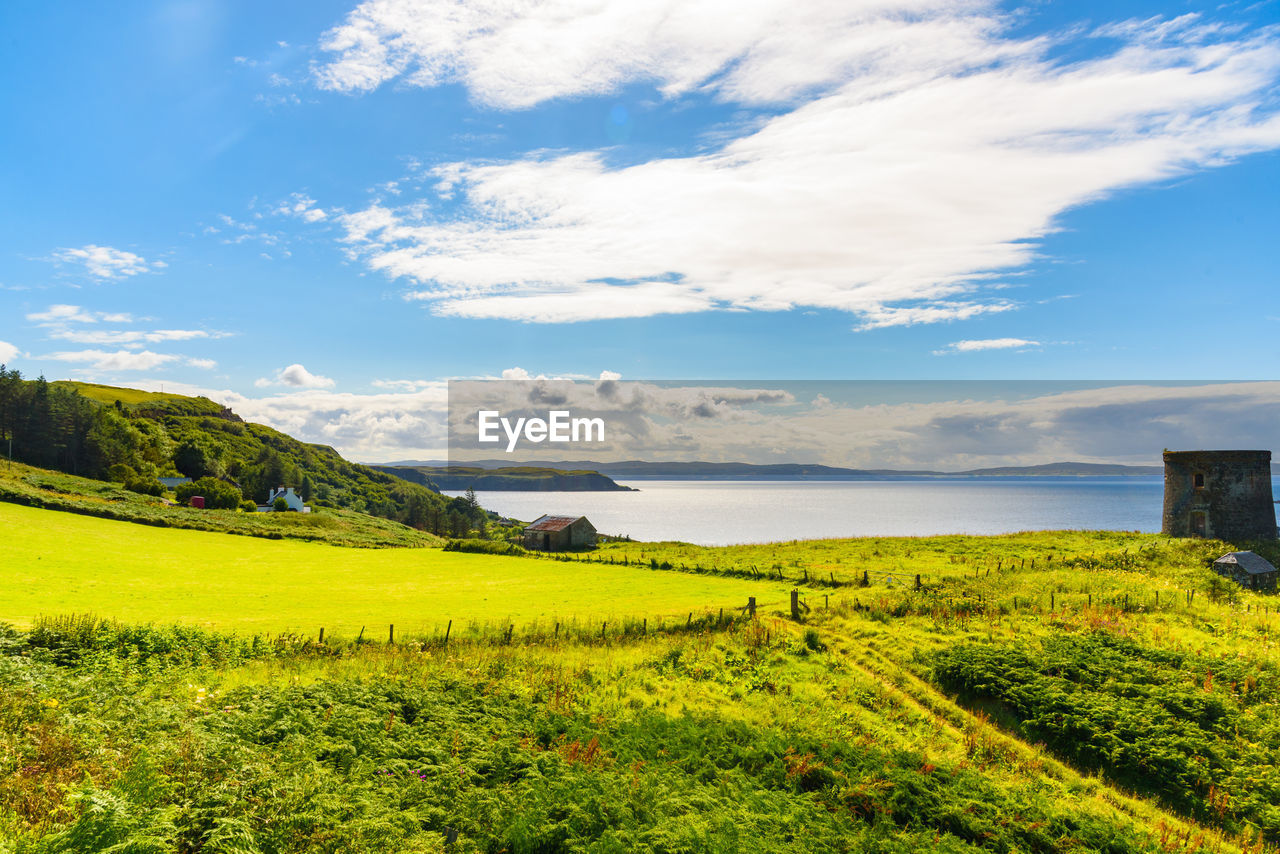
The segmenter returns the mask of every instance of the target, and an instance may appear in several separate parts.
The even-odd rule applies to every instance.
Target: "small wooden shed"
[[[1217,559],[1213,565],[1213,570],[1223,577],[1232,579],[1247,589],[1265,591],[1275,591],[1277,587],[1277,578],[1280,573],[1270,562],[1251,551],[1229,553]]]
[[[558,516],[544,515],[525,528],[523,542],[525,548],[548,551],[560,551],[574,548],[594,546],[596,542],[596,528],[583,516]]]

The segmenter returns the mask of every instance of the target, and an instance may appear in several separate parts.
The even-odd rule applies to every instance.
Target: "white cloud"
[[[440,382],[435,380],[385,380],[377,379],[372,381],[371,385],[376,388],[394,391],[413,391],[436,386]]]
[[[558,383],[535,380],[523,383],[450,384],[450,413],[455,431],[450,450],[453,461],[493,458],[493,446],[474,443],[476,410],[493,408],[513,417],[543,412],[550,406],[605,419],[607,441],[571,458],[605,460],[684,460],[817,463],[858,468],[934,469],[952,471],[996,465],[1031,465],[1058,461],[1159,463],[1160,448],[1233,447],[1274,447],[1280,440],[1280,382],[1208,383],[1187,386],[1141,383],[1077,389],[1063,383],[956,383],[949,388],[832,382],[806,405],[784,383],[758,388],[728,386],[670,387],[640,382]],[[526,447],[513,462],[526,463],[566,459],[563,451],[544,445]]]
[[[315,200],[302,193],[292,193],[288,200],[278,204],[273,212],[278,215],[298,217],[309,223],[316,223],[327,219],[327,214],[324,210],[317,207]]]
[[[26,319],[38,324],[47,325],[78,323],[95,323],[107,318],[104,314],[86,310],[78,306],[62,304],[50,305],[45,311],[26,314]],[[111,315],[114,316],[128,318],[128,315]]]
[[[1122,43],[1113,51],[1079,33],[1050,38],[1013,38],[993,5],[975,0],[884,0],[797,4],[775,0],[729,6],[714,0],[638,0],[587,6],[570,0],[541,3],[374,0],[360,5],[324,42],[337,58],[316,70],[321,86],[363,92],[395,78],[420,87],[460,81],[483,103],[517,109],[555,98],[612,92],[640,80],[652,81],[669,98],[700,90],[739,104],[784,106],[714,152],[616,167],[595,153],[537,154],[511,162],[459,162],[435,168],[437,198],[454,200],[444,215],[431,198],[334,214],[352,257],[411,284],[407,296],[428,302],[437,314],[553,322],[732,309],[826,308],[854,313],[861,329],[955,320],[1017,307],[983,292],[1037,257],[1037,241],[1054,230],[1061,213],[1112,193],[1280,146],[1280,117],[1268,95],[1280,75],[1280,36],[1274,28],[1239,35],[1192,18],[1108,32]],[[1055,59],[1059,47],[1090,49],[1093,57],[1071,63]]]
[[[934,355],[943,355],[951,353],[980,352],[992,350],[1025,349],[1039,347],[1041,342],[1019,338],[1007,337],[992,339],[976,339],[962,340],[950,343],[944,348],[934,351]]]
[[[136,321],[129,313],[93,311],[74,305],[58,304],[49,306],[45,311],[26,314],[26,319],[45,329],[47,338],[81,344],[103,346],[121,346],[135,349],[150,343],[222,338],[228,336],[225,332],[205,330],[167,329],[152,330],[85,328],[92,324],[130,324]]]
[[[179,360],[183,357],[172,354],[163,354],[145,350],[141,351],[119,350],[114,352],[95,349],[87,349],[79,351],[65,351],[52,353],[45,357],[53,360],[77,363],[87,363],[92,370],[103,371],[121,370],[123,371],[148,370]]]
[[[310,373],[303,365],[296,363],[276,371],[272,378],[261,378],[255,381],[255,386],[260,387],[278,386],[282,385],[298,388],[315,389],[331,387],[336,383],[330,378]]]
[[[0,341],[0,364],[11,362],[20,352],[19,348],[15,345],[4,341]]]
[[[83,247],[58,249],[53,255],[53,259],[59,263],[82,267],[88,275],[100,279],[118,279],[158,270],[168,266],[162,261],[149,261],[135,253],[106,246],[89,244]]]
[[[212,359],[187,357],[184,363],[189,366],[207,370],[213,369],[217,367],[217,361]]]
[[[52,330],[49,334],[50,338],[84,344],[99,345],[140,346],[144,343],[153,343],[222,337],[222,333],[215,333],[204,330],[156,330],[152,331],[132,330],[109,330],[95,329],[91,330],[63,328]]]
[[[986,62],[1020,46],[992,41],[990,34],[998,25],[981,3],[964,0],[877,0],[796,3],[783,0],[728,4],[720,0],[617,0],[607,3],[555,0],[533,4],[506,0],[461,4],[443,0],[372,0],[357,7],[343,23],[326,34],[320,46],[338,56],[315,70],[319,86],[340,91],[367,91],[397,77],[416,87],[462,82],[480,102],[503,108],[528,107],[548,99],[612,93],[636,79],[654,83],[667,98],[706,89],[726,99],[749,103],[774,103],[886,66],[913,71],[926,52],[932,53],[925,65],[944,67],[976,58]]]
[[[266,424],[303,441],[333,446],[348,459],[374,462],[411,458],[444,458],[447,453],[446,416],[448,395],[446,381],[431,381],[410,392],[398,393],[353,394],[314,389],[293,391],[255,398],[225,389],[219,390],[164,380],[164,390],[183,394],[203,395],[226,405],[247,420]],[[156,379],[133,383],[141,388],[158,389],[162,381]]]

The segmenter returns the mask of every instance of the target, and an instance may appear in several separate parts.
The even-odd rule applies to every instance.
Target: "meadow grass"
[[[528,621],[511,638],[483,627],[397,643],[352,643],[356,622],[303,620],[333,626],[324,646],[295,638],[240,638],[163,625],[147,628],[83,619],[41,620],[28,632],[0,631],[0,850],[24,854],[100,850],[235,852],[388,851],[818,851],[1259,852],[1280,850],[1280,619],[1275,596],[1239,590],[1207,569],[1209,559],[1240,545],[1120,532],[1047,532],[992,537],[886,538],[705,549],[675,544],[617,544],[568,561],[423,550],[356,550],[134,526],[0,505],[0,602],[41,591],[44,614],[87,611],[134,620],[122,607],[150,607],[146,620],[200,624],[189,603],[215,602],[241,630],[274,609],[399,608],[423,597]],[[690,630],[599,636],[588,630],[550,634],[547,614],[569,614],[566,602],[587,602],[623,621],[666,607],[676,619],[721,594],[764,602],[756,621],[696,620]],[[803,572],[844,572],[840,586],[798,585],[810,609],[797,624],[778,608]],[[679,564],[764,570],[767,559],[785,581],[680,571]],[[925,576],[924,588],[858,580],[861,568]],[[208,563],[208,573],[174,574],[184,564]]]
[[[144,526],[0,503],[0,620],[24,627],[40,614],[91,613],[128,622],[172,622],[242,632],[294,632],[312,635],[324,626],[330,634],[355,635],[366,625],[370,636],[383,638],[392,624],[402,637],[435,633],[453,619],[455,636],[472,624],[542,621],[616,622],[625,617],[672,621],[706,609],[733,611],[754,595],[762,605],[784,603],[787,589],[776,582],[688,576],[630,568],[576,564],[425,549],[348,549],[317,543],[230,536],[225,534]]]

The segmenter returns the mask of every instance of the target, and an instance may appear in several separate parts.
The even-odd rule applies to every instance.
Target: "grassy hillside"
[[[336,508],[377,516],[440,535],[464,536],[485,526],[490,516],[473,503],[441,496],[437,491],[343,459],[330,447],[301,442],[264,425],[247,423],[225,407],[208,399],[73,382],[28,381],[0,365],[0,447],[12,447],[14,460],[38,467],[118,483],[135,492],[158,495],[163,491],[157,478],[180,475],[196,479],[208,476],[228,485],[225,504],[233,508],[238,501],[265,503],[271,488],[293,486],[312,506]]]
[[[133,492],[116,483],[83,478],[15,463],[0,463],[0,501],[41,508],[161,527],[220,532],[273,539],[283,538],[323,542],[333,545],[374,548],[438,546],[444,541],[440,537],[389,520],[335,508],[317,508],[310,514],[284,513],[248,513],[235,510],[199,510],[174,504],[160,497]]]
[[[101,404],[114,405],[117,401],[128,408],[180,414],[217,415],[227,410],[222,405],[204,397],[193,397],[176,394],[118,387],[78,381],[63,380],[50,383],[51,387],[64,388],[75,392],[88,399]]]
[[[40,614],[87,612],[132,622],[171,621],[212,628],[256,632],[316,632],[323,625],[331,633],[355,635],[363,625],[382,638],[392,623],[404,637],[434,632],[453,619],[456,633],[469,632],[471,624],[518,622],[522,630],[535,620],[592,622],[607,621],[619,628],[622,617],[686,620],[689,612],[742,606],[750,595],[775,606],[786,598],[783,584],[712,578],[702,579],[608,567],[582,567],[558,562],[423,549],[343,549],[317,543],[265,540],[194,531],[145,527],[0,503],[0,540],[6,543],[0,580],[0,620],[26,626]]]
[[[1122,533],[1048,533],[990,537],[851,540],[697,551],[673,544],[621,544],[607,549],[720,565],[772,560],[788,581],[755,581],[627,566],[417,550],[356,551],[141,527],[0,505],[0,535],[24,551],[6,551],[0,602],[27,602],[46,614],[88,610],[135,620],[218,622],[248,628],[298,623],[310,639],[263,639],[84,620],[37,620],[30,631],[0,631],[0,849],[17,852],[124,851],[751,851],[1262,852],[1280,843],[1280,666],[1275,597],[1240,591],[1212,574],[1204,562],[1231,545]],[[777,600],[799,572],[828,566],[858,578],[860,568],[922,567],[929,582],[919,593],[877,575],[870,586],[800,587],[809,608],[801,624],[780,616]],[[549,632],[547,619],[585,609],[626,617],[667,612],[666,633]],[[766,603],[757,622],[684,621],[670,616],[754,591]],[[352,627],[393,622],[424,631],[410,642],[354,644]],[[437,610],[490,614],[497,624],[443,637],[431,631]],[[342,626],[342,638],[315,644],[318,625]],[[501,627],[508,616],[518,623],[510,642]]]

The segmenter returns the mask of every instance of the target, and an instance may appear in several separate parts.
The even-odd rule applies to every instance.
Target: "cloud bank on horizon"
[[[458,435],[474,436],[476,404],[484,403],[512,416],[563,407],[577,416],[599,415],[607,419],[607,443],[576,451],[567,445],[521,445],[511,464],[590,459],[824,464],[838,467],[958,470],[1009,465],[1035,465],[1062,461],[1158,465],[1161,449],[1280,447],[1280,382],[1200,383],[1077,383],[1047,382],[865,383],[834,381],[814,383],[654,382],[625,381],[608,371],[595,381],[534,377],[516,369],[512,379],[418,383],[411,389],[362,395],[317,388],[253,398],[234,392],[168,384],[166,390],[205,395],[228,406],[248,420],[262,422],[305,441],[329,444],[351,459],[362,461],[505,459],[500,447],[458,442]]]
[[[805,307],[848,311],[861,329],[947,322],[1009,311],[1017,305],[1003,290],[1008,278],[1037,257],[1037,241],[1053,231],[1062,213],[1121,191],[1280,146],[1280,115],[1274,94],[1280,75],[1280,29],[1247,30],[1186,15],[1029,36],[1015,34],[1016,17],[983,0],[887,0],[729,4],[712,0],[637,0],[595,5],[566,0],[537,3],[371,0],[358,6],[320,41],[328,57],[313,68],[315,86],[358,96],[388,85],[411,87],[463,86],[476,103],[501,111],[525,111],[559,100],[619,93],[632,84],[652,85],[665,100],[706,99],[740,108],[740,119],[693,153],[615,164],[606,150],[532,152],[510,160],[459,160],[428,168],[429,193],[344,211],[328,206],[351,258],[406,284],[405,297],[426,302],[437,315],[553,323],[728,309],[774,311]]]
[[[1184,384],[959,381],[951,384],[828,381],[801,383],[638,382],[608,378],[593,382],[535,379],[449,383],[449,461],[457,463],[499,459],[515,465],[573,461],[680,461],[823,464],[840,467],[958,471],[976,468],[1065,462],[1159,465],[1162,448],[1280,447],[1280,382]],[[566,419],[600,417],[604,423],[605,441],[535,442],[512,438],[518,417],[548,419],[550,410],[567,412]],[[499,441],[487,444],[477,439],[479,410],[501,413],[508,425],[491,431]]]

